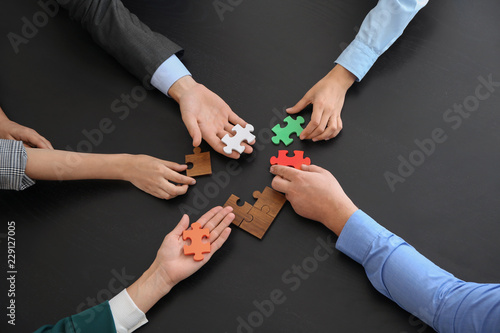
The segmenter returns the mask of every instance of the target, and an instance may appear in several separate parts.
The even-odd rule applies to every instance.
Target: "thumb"
[[[183,232],[183,231],[187,229],[189,225],[189,216],[186,214],[184,214],[179,222],[172,232],[174,235],[181,236]]]
[[[294,106],[286,109],[286,112],[290,114],[295,114],[303,110],[306,106],[310,104],[310,103],[306,97],[308,95],[306,95]]]
[[[193,146],[196,147],[200,145],[201,144],[202,136],[199,126],[195,117],[190,117],[185,120],[185,124],[188,131],[193,140]]]
[[[301,169],[302,171],[313,172],[321,173],[326,171],[326,170],[316,165],[307,165],[303,164],[301,167]]]

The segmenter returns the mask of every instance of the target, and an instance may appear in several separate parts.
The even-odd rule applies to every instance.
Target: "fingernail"
[[[193,180],[191,183],[191,185],[195,185],[196,184],[196,180]]]
[[[287,108],[286,110],[287,112],[291,110],[291,106],[290,108]]]

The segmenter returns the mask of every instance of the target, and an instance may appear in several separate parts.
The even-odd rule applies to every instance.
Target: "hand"
[[[54,149],[49,141],[39,134],[34,130],[11,121],[7,117],[0,107],[0,138],[4,139],[22,141],[26,147],[30,147],[48,149]]]
[[[192,257],[184,255],[183,248],[189,242],[183,240],[182,235],[183,231],[189,227],[189,217],[184,215],[175,229],[166,236],[151,267],[131,286],[127,290],[134,303],[145,313],[160,299],[165,295],[178,283],[191,275],[200,269],[227,240],[231,231],[229,227],[235,216],[232,212],[232,207],[215,207],[201,217],[197,222],[210,230],[210,235],[208,241],[211,245],[211,253],[205,253],[203,261],[194,261]]]
[[[306,218],[321,222],[339,236],[343,227],[351,215],[358,209],[344,192],[341,186],[332,174],[323,168],[313,165],[302,165],[302,170],[284,166],[275,165],[271,167],[271,173],[277,176],[272,180],[272,187],[276,190],[285,193],[287,199],[291,204],[296,213]]]
[[[240,157],[240,154],[234,151],[230,155],[226,155],[223,151],[225,145],[221,140],[228,132],[232,137],[235,133],[231,129],[237,124],[244,127],[248,124],[233,112],[229,106],[217,95],[202,85],[195,82],[191,76],[185,76],[178,80],[170,89],[168,93],[179,103],[183,120],[193,140],[193,147],[200,146],[202,138],[216,151],[228,157],[236,159]],[[253,150],[249,144],[242,142],[245,147],[244,153],[251,154]]]
[[[343,127],[340,115],[342,110],[346,93],[349,88],[354,82],[356,77],[342,66],[336,65],[327,75],[312,87],[296,105],[286,110],[289,114],[297,114],[310,104],[313,104],[313,111],[310,122],[302,132],[300,136],[300,140],[308,139],[312,139],[313,141],[328,140],[336,137]]]
[[[146,155],[125,155],[125,162],[123,166],[123,179],[129,181],[138,188],[152,195],[161,199],[171,199],[186,193],[188,189],[188,185],[193,185],[197,182],[193,178],[185,176],[179,173],[187,169],[187,165],[182,165],[172,162],[162,160]]]

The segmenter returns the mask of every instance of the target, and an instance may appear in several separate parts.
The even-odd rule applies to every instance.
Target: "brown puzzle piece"
[[[238,197],[232,194],[229,199],[228,199],[224,205],[224,207],[231,206],[233,209],[233,213],[235,214],[235,218],[232,223],[238,226],[245,220],[250,220],[252,219],[251,215],[248,215],[248,212],[251,210],[252,206],[246,202],[241,206],[239,206],[237,202],[241,199]]]
[[[191,154],[185,156],[185,163],[192,163],[194,167],[186,170],[186,176],[192,177],[212,174],[211,164],[210,157],[210,152],[201,152],[201,147],[195,147],[193,151],[195,153]]]
[[[266,186],[263,192],[255,191],[253,193],[253,197],[258,200],[255,202],[254,207],[262,210],[262,208],[266,206],[269,207],[268,215],[269,215],[275,218],[285,203],[287,198],[281,193],[276,191],[271,188]]]
[[[268,207],[264,208],[263,210],[259,209],[254,206],[250,210],[248,214],[253,218],[250,220],[245,220],[238,226],[261,240],[274,220],[274,217],[268,214]]]

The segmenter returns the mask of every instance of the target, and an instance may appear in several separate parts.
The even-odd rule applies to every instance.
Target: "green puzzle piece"
[[[304,117],[298,116],[295,120],[291,116],[287,116],[284,120],[287,124],[287,126],[283,128],[278,124],[273,127],[272,130],[276,135],[272,138],[272,142],[277,146],[281,140],[286,146],[290,145],[293,141],[289,136],[294,133],[299,137],[303,129],[301,125],[305,122]]]

